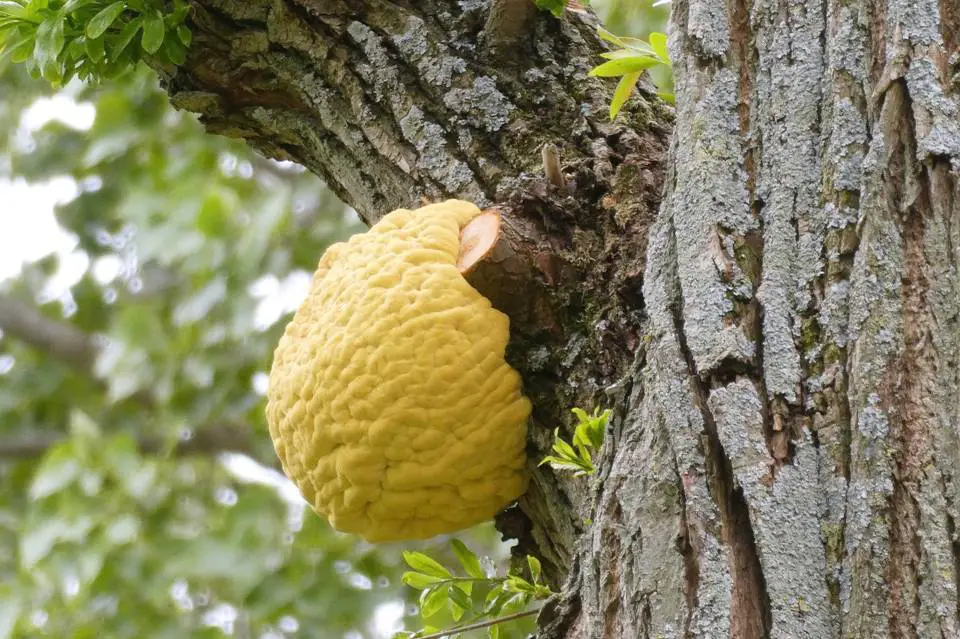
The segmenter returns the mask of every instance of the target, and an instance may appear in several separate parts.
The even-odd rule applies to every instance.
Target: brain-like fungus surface
[[[522,395],[520,377],[504,360],[510,321],[464,279],[456,265],[463,226],[482,212],[472,203],[452,200],[417,209],[392,211],[367,232],[328,248],[319,263],[308,296],[287,327],[276,349],[269,384],[267,414],[270,433],[286,474],[295,482],[308,502],[338,530],[355,533],[372,542],[426,538],[488,520],[526,489],[525,431],[531,403]]]

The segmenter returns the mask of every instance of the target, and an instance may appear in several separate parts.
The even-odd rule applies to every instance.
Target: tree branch
[[[219,425],[196,430],[190,438],[181,440],[171,447],[162,438],[154,436],[141,436],[136,439],[140,453],[154,455],[168,452],[174,456],[211,456],[216,454],[229,452],[246,454],[260,463],[264,462],[257,458],[249,437],[249,428],[239,426]],[[54,432],[38,431],[18,438],[0,440],[0,459],[9,460],[27,460],[42,456],[48,449],[67,438],[68,436]],[[264,465],[276,467],[276,463],[269,463]]]
[[[0,294],[0,329],[6,334],[28,344],[84,373],[91,373],[99,349],[94,338],[65,322],[59,322],[49,318],[31,306],[7,295]]]
[[[34,347],[52,358],[66,363],[83,375],[93,376],[94,364],[100,348],[95,338],[68,323],[51,319],[29,305],[8,295],[0,294],[0,329],[7,335]],[[176,456],[213,455],[222,452],[244,453],[265,466],[277,467],[277,459],[273,456],[263,459],[250,437],[251,427],[242,424],[212,423],[193,430],[190,438],[179,441],[170,452]],[[30,459],[42,456],[48,449],[66,437],[62,433],[38,431],[18,439],[0,440],[0,459]],[[141,435],[136,438],[140,451],[145,454],[159,454],[169,450],[169,444],[160,437]],[[149,392],[136,392],[129,400],[149,410],[156,408]]]
[[[103,386],[104,382],[96,377],[94,370],[96,360],[101,348],[95,337],[66,322],[51,319],[32,306],[8,295],[0,294],[0,328],[4,333],[33,347],[52,358],[70,366],[81,374],[91,378],[96,384]],[[153,408],[153,400],[149,392],[141,388],[129,398],[145,408]]]
[[[539,613],[540,609],[534,609],[510,614],[479,622],[458,626],[427,635],[419,636],[414,635],[413,639],[441,639],[472,630],[481,629],[526,617],[532,616]]]

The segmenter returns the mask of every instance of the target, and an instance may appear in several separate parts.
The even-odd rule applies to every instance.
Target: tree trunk
[[[525,551],[542,556],[549,579],[565,585],[563,598],[540,615],[543,637],[960,637],[960,478],[954,473],[960,459],[960,280],[960,104],[960,7],[955,0],[799,0],[759,1],[674,0],[671,36],[678,108],[670,154],[665,153],[671,115],[643,90],[614,125],[605,120],[610,85],[585,77],[601,47],[590,14],[570,11],[562,22],[496,2],[440,0],[414,3],[334,0],[195,0],[195,44],[185,67],[166,71],[173,102],[198,112],[213,131],[244,137],[267,154],[303,162],[369,221],[394,208],[452,195],[503,208],[508,238],[470,280],[512,318],[511,358],[535,407],[530,437],[531,490],[498,524]],[[571,406],[615,408],[596,479],[575,478],[536,466]],[[566,187],[548,185],[539,163],[543,143],[557,144],[564,162]]]

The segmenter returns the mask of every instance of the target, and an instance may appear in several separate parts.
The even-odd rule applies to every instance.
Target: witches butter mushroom
[[[503,359],[509,335],[509,320],[465,280],[463,274],[491,251],[499,236],[500,220],[495,211],[482,212],[470,202],[451,200],[412,210],[395,210],[366,232],[329,247],[319,262],[308,296],[291,320],[275,351],[268,393],[267,418],[272,440],[286,474],[296,483],[306,500],[338,530],[355,533],[372,542],[418,539],[458,530],[490,519],[524,492],[527,482],[524,447],[530,403],[522,394],[520,376]]]

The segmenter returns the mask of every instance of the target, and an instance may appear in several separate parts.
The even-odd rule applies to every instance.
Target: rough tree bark
[[[369,222],[397,207],[452,195],[503,208],[508,241],[470,280],[512,318],[513,340],[509,353],[535,406],[530,442],[532,490],[497,522],[525,551],[541,555],[551,581],[565,585],[563,598],[540,615],[542,637],[960,637],[960,475],[960,356],[958,259],[960,255],[960,52],[960,5],[948,0],[674,0],[670,40],[677,82],[676,132],[667,150],[672,114],[643,91],[614,125],[604,119],[610,87],[585,76],[601,48],[590,13],[569,12],[563,21],[520,11],[527,37],[499,31],[483,0],[405,2],[329,0],[194,0],[194,46],[184,67],[164,70],[174,104],[198,112],[212,131],[243,137],[269,156],[295,159],[320,175]],[[572,405],[615,408],[598,475],[592,482],[533,468]],[[540,148],[555,143],[564,159],[567,189],[549,185],[542,174]]]

